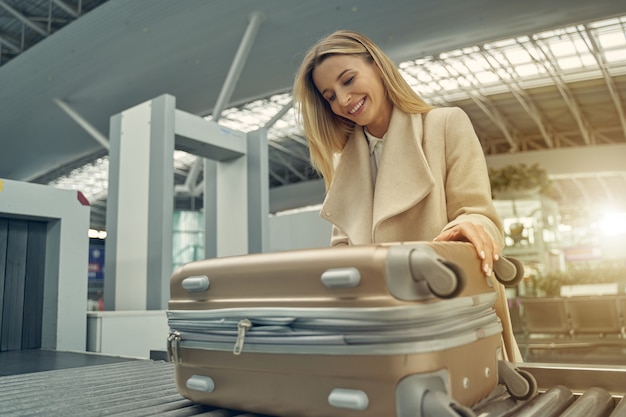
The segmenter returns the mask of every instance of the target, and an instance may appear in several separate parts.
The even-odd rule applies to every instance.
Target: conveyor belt
[[[50,371],[10,376],[0,377],[0,416],[90,417],[95,416],[123,416],[128,417],[153,416],[254,417],[255,416],[196,404],[180,396],[175,389],[173,364],[165,362],[139,361],[119,363]]]
[[[539,390],[539,394],[527,401],[516,401],[510,398],[505,389],[500,386],[493,392],[491,397],[473,409],[478,417],[626,417],[626,402],[623,398],[626,387],[626,368],[622,367],[542,364],[526,364],[520,368],[529,372],[536,378]]]
[[[173,363],[141,360],[135,361],[0,377],[0,416],[78,416],[82,417],[99,416],[151,416],[246,417],[264,417],[259,415],[221,409],[196,404],[180,396],[175,388]],[[528,402],[517,402],[509,398],[504,390],[494,392],[491,398],[474,408],[478,417],[608,417],[626,417],[626,402],[621,400],[626,389],[626,368],[543,365],[527,365],[522,368],[535,375],[541,393]]]

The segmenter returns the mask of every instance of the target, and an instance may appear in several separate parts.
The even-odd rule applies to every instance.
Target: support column
[[[169,282],[172,272],[172,254],[173,178],[173,153],[175,148],[207,159],[205,175],[205,223],[207,227],[206,257],[235,255],[248,253],[249,201],[264,198],[265,202],[254,202],[253,207],[256,212],[269,205],[267,191],[248,196],[249,174],[259,176],[260,166],[267,165],[267,153],[264,162],[258,161],[249,162],[250,158],[260,158],[263,154],[259,145],[253,157],[247,155],[247,138],[244,133],[233,131],[214,122],[175,109],[175,97],[164,95],[118,114],[111,119],[111,132],[105,268],[105,310],[127,310],[166,309],[169,298]],[[267,166],[264,175],[267,182]]]
[[[247,133],[248,150],[247,148],[248,178],[248,206],[247,210],[248,216],[248,253],[260,253],[268,251],[270,246],[269,239],[269,182],[268,151],[267,128]]]
[[[169,297],[169,279],[171,275],[172,253],[173,176],[174,126],[175,97],[164,95],[136,106],[113,117],[111,121],[111,136],[109,162],[109,190],[107,206],[107,228],[105,284],[105,309],[110,310],[139,310],[164,308]]]
[[[205,225],[204,241],[205,247],[205,257],[208,259],[217,257],[217,246],[218,248],[217,238],[217,162],[209,159],[203,159],[204,163],[203,196],[203,201]]]
[[[217,257],[247,254],[248,250],[248,192],[247,181],[248,177],[247,158],[239,158],[218,162],[215,180],[217,181],[216,188],[217,242]]]

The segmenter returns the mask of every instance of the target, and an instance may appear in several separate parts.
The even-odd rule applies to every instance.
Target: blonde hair
[[[433,108],[417,95],[403,78],[396,67],[380,48],[364,35],[349,30],[342,30],[333,33],[317,42],[306,54],[295,79],[293,91],[294,103],[308,142],[312,166],[321,174],[328,190],[333,179],[334,172],[333,155],[341,152],[354,129],[354,123],[333,113],[328,103],[317,89],[312,76],[314,69],[330,56],[337,55],[354,55],[378,66],[386,93],[393,104],[405,113],[424,113]]]

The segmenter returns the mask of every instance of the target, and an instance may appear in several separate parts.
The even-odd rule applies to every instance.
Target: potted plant
[[[536,164],[529,166],[523,163],[505,166],[499,169],[493,168],[489,168],[489,176],[493,198],[510,199],[520,198],[531,195],[540,194],[549,195],[551,191],[551,183],[545,170],[541,168]]]
[[[626,282],[626,264],[621,260],[605,260],[594,264],[590,264],[586,263],[569,265],[567,269],[563,271],[555,271],[542,275],[532,277],[532,285],[538,296],[543,296],[552,297],[560,295],[561,287],[565,285],[578,285],[616,283],[622,293]]]

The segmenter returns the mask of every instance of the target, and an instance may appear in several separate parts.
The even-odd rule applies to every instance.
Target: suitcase
[[[520,398],[533,394],[532,378],[500,360],[502,327],[493,308],[496,298],[493,277],[485,278],[480,271],[480,263],[471,244],[460,242],[416,242],[412,243],[313,249],[226,257],[193,262],[178,269],[172,276],[170,301],[167,312],[169,328],[168,351],[175,368],[177,388],[183,396],[199,403],[257,413],[289,417],[304,416],[363,417],[472,416],[470,407],[486,397],[506,375],[505,384]],[[494,266],[495,278],[513,284],[523,276],[519,263],[502,258]]]

